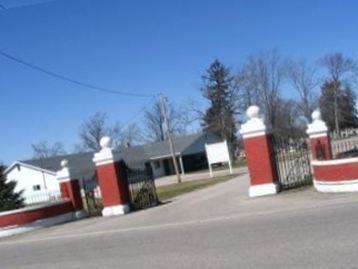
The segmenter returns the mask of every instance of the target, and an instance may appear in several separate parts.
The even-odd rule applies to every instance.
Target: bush
[[[16,182],[12,181],[6,182],[6,177],[4,174],[5,168],[6,167],[0,164],[0,212],[5,211],[16,209],[24,206],[23,202],[24,200],[22,197],[22,191],[20,192],[15,192]]]

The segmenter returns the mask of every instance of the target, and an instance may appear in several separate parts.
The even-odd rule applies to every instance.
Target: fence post
[[[243,137],[246,158],[247,160],[250,177],[249,197],[253,197],[274,194],[278,193],[278,177],[276,168],[271,134],[267,129],[263,119],[259,116],[260,109],[256,106],[250,106],[247,110],[248,121],[241,126],[240,132]]]
[[[330,140],[326,123],[322,120],[320,111],[317,108],[312,114],[312,123],[308,125],[306,132],[309,136],[310,145],[310,149],[312,154],[312,160],[320,159],[327,160],[332,159],[332,153]]]
[[[128,213],[130,210],[129,205],[130,201],[125,164],[118,157],[110,146],[111,142],[110,137],[103,137],[100,142],[102,148],[99,152],[94,154],[93,160],[95,164],[100,188],[102,196],[102,200],[104,208],[102,212],[102,216],[122,215]]]
[[[82,218],[87,216],[86,210],[84,210],[81,193],[80,187],[78,179],[74,178],[73,171],[69,166],[67,160],[62,160],[61,165],[62,169],[57,172],[56,175],[57,180],[59,181],[61,194],[61,198],[70,200],[72,204],[77,219]]]

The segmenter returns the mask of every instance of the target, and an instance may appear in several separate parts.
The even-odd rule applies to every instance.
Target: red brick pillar
[[[67,199],[71,201],[75,214],[76,218],[82,218],[88,215],[85,210],[84,210],[79,182],[79,180],[75,178],[73,174],[73,170],[69,167],[67,159],[61,162],[62,169],[56,173],[57,180],[59,181],[60,186],[61,196],[63,199]]]
[[[130,201],[129,196],[129,190],[128,188],[126,170],[124,162],[119,159],[110,146],[110,137],[103,137],[100,142],[102,149],[97,153],[95,153],[93,160],[96,166],[96,169],[104,207],[102,214],[103,216],[122,215],[128,213],[130,210],[129,205]]]
[[[245,151],[250,177],[249,197],[253,197],[274,194],[278,193],[278,179],[272,144],[271,134],[267,129],[263,120],[259,115],[259,107],[255,106],[250,106],[247,111],[248,121],[241,126],[240,132],[243,137]]]
[[[332,159],[332,154],[330,140],[328,133],[328,129],[325,122],[321,118],[321,114],[319,110],[315,110],[312,114],[312,123],[308,125],[307,131],[306,131],[309,136],[310,146],[313,161],[317,159],[323,160],[328,160]]]

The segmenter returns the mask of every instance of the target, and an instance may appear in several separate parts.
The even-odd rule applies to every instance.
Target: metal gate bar
[[[128,185],[130,196],[132,210],[144,209],[158,205],[158,199],[154,180],[153,175],[145,170],[141,170],[137,169],[136,170],[128,169],[127,174]]]
[[[299,138],[293,139],[287,138],[273,137],[273,146],[280,186],[283,189],[290,189],[312,184],[312,175],[310,161],[310,153],[307,141],[305,138]]]

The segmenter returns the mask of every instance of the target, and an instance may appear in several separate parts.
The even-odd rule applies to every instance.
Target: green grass
[[[245,158],[244,160],[239,160],[234,162],[233,164],[233,168],[236,168],[243,167],[247,166],[247,162]]]
[[[212,178],[197,180],[187,181],[185,182],[172,184],[164,186],[157,187],[157,194],[160,201],[165,201],[177,196],[190,192],[210,186],[223,182],[230,180],[237,176],[239,174],[232,174],[234,175],[229,175],[216,177]]]

